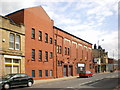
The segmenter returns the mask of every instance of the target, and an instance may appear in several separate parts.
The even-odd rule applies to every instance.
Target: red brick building
[[[26,74],[30,74],[29,75],[34,77],[34,79],[40,79],[53,78],[67,76],[74,76],[79,74],[77,73],[81,70],[89,70],[93,72],[94,72],[92,66],[92,44],[73,35],[58,28],[53,25],[54,23],[46,13],[42,7],[32,7],[34,8],[29,8],[20,10],[10,14],[6,16],[10,18],[16,23],[23,23],[25,26],[25,70]]]

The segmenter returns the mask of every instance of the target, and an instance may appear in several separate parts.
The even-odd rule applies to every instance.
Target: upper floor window
[[[45,33],[45,42],[48,43],[48,35],[49,34]]]
[[[39,31],[39,40],[42,41],[42,33],[43,32]]]
[[[57,45],[56,50],[58,54],[59,52],[59,45]]]
[[[48,53],[49,52],[45,51],[45,61],[48,61]]]
[[[55,40],[54,39],[54,44],[57,45],[57,41]]]
[[[20,50],[20,36],[18,34],[16,37],[16,43],[15,41],[16,46],[16,50]]]
[[[62,46],[59,46],[59,52],[61,55],[62,51]]]
[[[54,53],[50,52],[50,58],[53,58],[53,54]]]
[[[67,55],[67,48],[65,46],[65,55]]]
[[[50,38],[50,44],[52,44],[52,38]]]
[[[32,60],[35,60],[35,49],[32,49]]]
[[[39,60],[42,61],[42,52],[43,51],[39,50]]]
[[[36,29],[32,28],[32,39],[35,39],[35,30]]]
[[[68,55],[70,55],[70,48],[68,48]]]
[[[14,34],[10,34],[9,39],[9,47],[10,49],[14,49],[15,45],[14,47],[14,38],[15,38]]]

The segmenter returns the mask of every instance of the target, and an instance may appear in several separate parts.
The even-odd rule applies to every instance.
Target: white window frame
[[[20,43],[21,38],[20,40],[20,35],[17,35],[16,37],[15,44],[15,48],[16,50],[20,50],[20,46],[21,42]],[[19,42],[17,42],[17,37],[19,37]],[[16,47],[18,43],[19,47],[19,48]]]

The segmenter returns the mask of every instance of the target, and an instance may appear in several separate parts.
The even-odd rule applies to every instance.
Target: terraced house
[[[6,17],[0,16],[0,67],[1,65],[0,70],[0,76],[2,76],[6,74],[15,73],[24,73],[25,71],[25,46],[24,48],[25,44],[25,30],[24,25],[20,24],[22,25],[15,24],[10,18]]]
[[[35,7],[31,8],[23,9],[7,15],[7,17],[11,18],[15,23],[19,24],[21,23],[25,25],[25,73],[28,74],[36,79],[40,79],[57,78],[67,76],[74,76],[78,75],[79,71],[82,70],[89,70],[93,72],[94,72],[92,60],[92,44],[73,35],[61,29],[54,26],[54,22],[47,14],[42,7]]]

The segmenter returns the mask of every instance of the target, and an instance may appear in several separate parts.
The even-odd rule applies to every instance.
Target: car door
[[[10,83],[12,86],[16,85],[20,85],[21,81],[21,79],[20,75],[15,75],[15,76],[11,78]]]
[[[27,84],[28,82],[28,76],[26,74],[22,74],[20,75],[21,77],[21,84]]]

